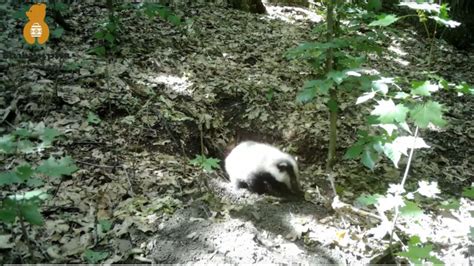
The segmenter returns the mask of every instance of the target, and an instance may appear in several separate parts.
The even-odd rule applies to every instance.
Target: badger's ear
[[[289,167],[289,163],[287,162],[281,162],[277,164],[277,168],[278,168],[280,172],[287,171],[288,167]]]

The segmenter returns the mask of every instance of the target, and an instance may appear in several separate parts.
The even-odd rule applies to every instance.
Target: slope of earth
[[[120,31],[118,47],[107,60],[88,52],[101,44],[93,36],[107,18],[107,9],[99,4],[72,4],[66,18],[76,30],[50,40],[44,49],[26,48],[20,34],[23,23],[10,16],[2,16],[1,26],[5,31],[0,44],[0,50],[7,60],[0,62],[0,134],[16,128],[53,127],[64,133],[64,137],[48,152],[57,156],[72,155],[80,169],[71,177],[60,180],[47,180],[44,189],[55,195],[43,205],[44,226],[27,228],[34,252],[30,255],[19,228],[13,228],[10,240],[17,248],[10,247],[0,255],[1,262],[36,262],[74,263],[83,262],[85,252],[90,250],[106,255],[101,262],[144,262],[167,263],[206,262],[221,263],[289,262],[318,264],[323,263],[366,262],[386,248],[387,242],[370,237],[366,242],[365,218],[342,219],[321,206],[329,192],[323,169],[328,136],[327,111],[321,99],[306,107],[295,103],[296,94],[311,74],[306,64],[283,59],[286,51],[304,41],[315,39],[310,33],[313,25],[321,22],[318,16],[309,16],[307,10],[275,7],[273,16],[254,15],[215,6],[183,6],[178,13],[189,21],[178,28],[157,18],[147,19],[135,7],[119,9]],[[279,144],[301,158],[303,185],[312,202],[287,202],[271,198],[229,193],[219,171],[215,174],[205,174],[188,162],[203,151],[222,160],[225,146],[233,137],[254,139]],[[424,139],[435,148],[421,153],[414,159],[414,177],[429,176],[447,184],[446,191],[454,194],[473,177],[473,99],[442,95],[450,111],[447,118],[449,124],[443,132],[429,133]],[[400,172],[384,161],[374,174],[366,170],[358,162],[344,161],[337,168],[338,183],[344,190],[341,197],[350,203],[359,194],[385,190],[389,181],[399,182]],[[370,63],[393,75],[417,75],[410,66],[418,63],[426,45],[412,32],[401,38],[396,33],[392,45],[410,52],[394,54],[389,58],[377,58]],[[474,83],[474,57],[472,53],[458,52],[440,42],[435,44],[436,71],[450,80]],[[354,107],[352,102],[343,104],[339,135],[340,155],[355,141],[357,128],[362,126],[369,107]],[[1,167],[6,170],[26,159],[33,164],[43,158],[45,154],[34,154],[24,158],[2,158]],[[453,248],[450,255],[463,256],[464,248]],[[99,230],[104,221],[112,223],[108,230]],[[397,62],[409,62],[402,68]]]

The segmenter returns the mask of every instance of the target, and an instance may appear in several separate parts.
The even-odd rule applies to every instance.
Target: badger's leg
[[[246,182],[242,181],[235,181],[234,184],[235,187],[241,189],[239,188],[243,188],[248,189],[248,184]]]
[[[281,196],[286,196],[292,194],[291,190],[287,186],[286,184],[278,181],[268,172],[260,172],[250,179],[248,185],[248,189],[253,192],[260,194],[266,193],[277,194]]]
[[[253,192],[260,194],[267,193],[276,193],[280,194],[285,195],[291,194],[291,191],[287,188],[286,184],[277,181],[271,173],[265,172],[259,172],[250,179],[248,183],[248,189]]]

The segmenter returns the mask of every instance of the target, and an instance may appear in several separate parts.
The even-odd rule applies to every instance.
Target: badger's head
[[[296,162],[291,156],[287,156],[289,157],[274,162],[274,170],[272,174],[278,182],[284,183],[288,190],[297,196],[301,192],[299,184],[299,170]]]

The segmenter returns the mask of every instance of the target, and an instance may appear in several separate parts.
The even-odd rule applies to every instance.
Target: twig
[[[418,129],[419,131],[418,125],[415,130],[413,142],[413,144],[411,148],[407,164],[405,170],[404,175],[400,184],[400,187],[403,188],[406,181],[411,164],[415,148],[416,143],[416,139],[418,135]],[[395,227],[399,216],[399,208],[398,204],[395,208],[395,214],[392,225],[391,230],[389,245],[391,248],[392,246],[393,236]],[[398,196],[401,192],[397,191],[395,196]],[[392,252],[393,254],[393,249]]]
[[[83,145],[107,145],[107,143],[103,142],[95,142],[92,141],[88,142],[74,142],[66,145],[69,145],[67,146]]]
[[[375,214],[359,209],[341,201],[340,201],[338,196],[335,196],[332,203],[332,207],[334,210],[341,209],[345,209],[351,211],[355,213],[363,216],[367,216],[375,219],[382,220],[383,220],[383,218]]]
[[[129,186],[130,191],[130,195],[133,197],[135,196],[135,192],[134,192],[131,180],[128,173],[127,169],[124,169],[124,170],[126,174],[127,179]]]
[[[103,165],[95,164],[87,162],[81,161],[75,161],[78,163],[87,165],[97,167],[104,168],[108,168],[112,169],[120,167],[121,166],[115,166]]]
[[[24,220],[24,218],[19,209],[18,203],[17,205],[17,209],[20,225],[22,233],[25,238],[25,241],[28,248],[28,251],[32,259],[34,259],[34,254],[31,246],[31,242],[28,234]]]
[[[49,200],[52,202],[54,200],[58,193],[61,185],[62,185],[63,181],[63,179],[61,178],[59,183],[56,189],[53,194],[53,197]]]
[[[335,183],[334,173],[332,169],[329,169],[328,178],[329,179],[332,190],[334,197],[337,197],[337,193]]]
[[[94,246],[96,246],[97,245],[99,241],[98,230],[99,225],[98,221],[98,217],[99,201],[99,195],[102,196],[103,196],[102,193],[104,192],[100,191],[97,195],[95,205],[94,222],[94,228],[93,232],[94,234]]]

